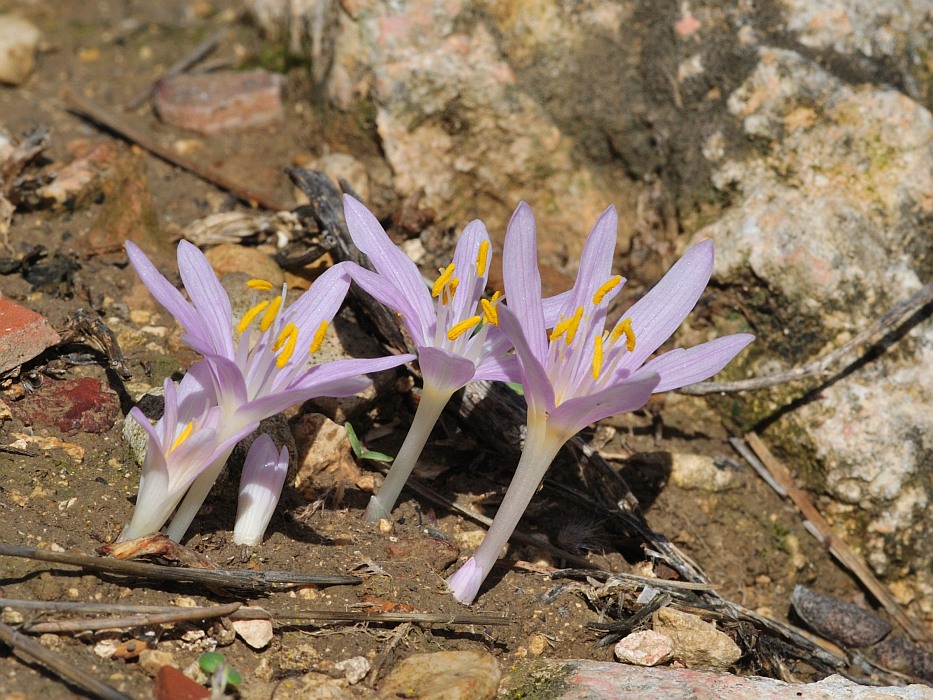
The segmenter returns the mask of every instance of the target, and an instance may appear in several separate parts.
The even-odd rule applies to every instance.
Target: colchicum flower
[[[254,546],[259,545],[267,528],[279,499],[287,474],[289,458],[288,448],[284,447],[279,451],[269,434],[261,434],[252,444],[247,454],[241,477],[237,515],[233,535],[234,544]]]
[[[577,278],[550,333],[541,302],[541,283],[536,259],[535,222],[528,204],[521,203],[511,219],[504,246],[504,274],[507,302],[499,311],[499,328],[511,339],[520,362],[528,415],[524,449],[511,484],[480,549],[447,581],[457,601],[471,603],[562,445],[583,427],[608,416],[641,408],[653,393],[671,390],[706,379],[717,373],[754,339],[749,333],[727,336],[687,349],[676,349],[648,359],[674,332],[697,303],[713,271],[713,242],[705,240],[691,248],[647,295],[634,304],[612,328],[606,328],[606,309],[625,281],[611,272],[618,218],[612,206],[598,219],[585,244]]]
[[[169,379],[164,382],[164,414],[153,427],[137,406],[130,410],[130,416],[138,422],[148,435],[147,447],[143,461],[137,499],[132,519],[119,539],[131,539],[158,530],[166,521],[196,478],[205,470],[225,463],[236,444],[258,426],[258,422],[244,423],[239,430],[221,438],[221,411],[215,400],[210,370],[204,360],[192,366],[178,385]]]
[[[360,251],[367,255],[376,273],[353,264],[347,272],[357,284],[377,300],[396,311],[416,346],[423,380],[423,391],[410,429],[379,492],[371,498],[364,516],[369,523],[389,517],[404,484],[411,473],[438,418],[452,395],[473,380],[519,380],[518,358],[508,354],[512,343],[499,331],[497,312],[501,295],[497,293],[487,300],[483,298],[489,271],[491,243],[485,227],[478,219],[468,224],[459,237],[453,259],[429,289],[415,263],[393,243],[374,215],[362,204],[346,194],[344,200],[346,222],[353,242]],[[555,315],[561,300],[546,300],[546,313]]]
[[[320,350],[330,323],[342,304],[350,283],[345,263],[326,270],[290,307],[283,304],[287,290],[283,285],[282,293],[260,301],[259,294],[269,294],[274,286],[262,280],[252,280],[247,284],[255,290],[255,303],[235,325],[240,340],[234,341],[234,324],[229,298],[203,253],[195,245],[183,240],[178,245],[178,267],[190,302],[157,270],[143,252],[130,241],[125,245],[130,260],[149,292],[178,320],[184,330],[183,339],[205,358],[212,390],[220,415],[216,422],[217,442],[224,445],[234,436],[243,436],[244,426],[254,425],[294,404],[319,396],[343,397],[355,394],[370,385],[365,374],[391,368],[414,358],[410,354],[379,358],[336,360],[312,366],[314,355]],[[176,542],[182,538],[223,467],[224,460],[217,460],[202,465],[165,533]],[[149,533],[130,527],[122,536],[127,539]],[[258,326],[259,336],[253,341],[251,337],[253,326]]]

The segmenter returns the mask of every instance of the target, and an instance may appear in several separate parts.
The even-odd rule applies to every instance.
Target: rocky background
[[[359,187],[386,187],[400,197],[416,197],[453,225],[481,215],[499,242],[515,201],[527,199],[537,213],[543,253],[562,271],[571,275],[587,228],[609,201],[621,212],[621,270],[640,269],[650,280],[692,241],[712,237],[717,243],[716,282],[733,294],[759,340],[733,376],[752,376],[792,367],[832,350],[933,277],[933,6],[924,1],[778,0],[766,2],[497,1],[255,0],[247,4],[267,33],[312,56],[319,95],[328,108],[355,116],[377,141],[380,163],[359,167]],[[748,395],[735,417],[736,427],[755,427],[804,469],[798,476],[820,495],[820,507],[893,589],[899,601],[933,620],[933,525],[928,515],[933,491],[933,326],[922,319],[876,358],[822,384],[792,385]]]

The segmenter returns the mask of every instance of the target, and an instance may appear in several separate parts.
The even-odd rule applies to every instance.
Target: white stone
[[[0,82],[15,85],[19,85],[26,81],[36,67],[36,51],[40,36],[40,32],[32,23],[25,19],[11,14],[0,14]]]
[[[249,646],[255,649],[261,649],[267,646],[271,641],[273,637],[273,626],[271,621],[266,619],[256,619],[252,620],[236,620],[232,622],[233,628],[237,635]]]
[[[618,642],[614,649],[615,656],[620,662],[643,666],[654,666],[670,659],[673,655],[674,645],[673,641],[670,637],[652,630],[645,630],[630,634]]]

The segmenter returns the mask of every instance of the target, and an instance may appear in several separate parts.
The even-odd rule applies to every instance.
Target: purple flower
[[[254,289],[254,305],[235,323],[239,341],[234,340],[234,323],[229,298],[202,252],[184,239],[178,246],[179,271],[190,302],[158,271],[142,251],[131,242],[125,243],[129,259],[149,291],[177,319],[184,329],[183,339],[205,357],[215,398],[222,417],[217,426],[219,441],[226,442],[232,434],[242,435],[243,425],[251,425],[290,406],[317,396],[341,397],[356,394],[370,384],[365,374],[391,368],[414,358],[410,354],[370,359],[352,359],[313,364],[334,315],[339,310],[350,284],[346,263],[328,269],[289,307],[284,304],[287,288],[274,295],[271,283],[253,279],[247,284]],[[194,480],[165,534],[177,541],[184,535],[223,466],[222,460],[204,471]],[[254,327],[258,327],[258,337],[252,337]]]
[[[507,354],[513,344],[497,327],[500,293],[493,294],[491,300],[483,297],[488,277],[491,254],[490,238],[482,222],[475,220],[466,226],[459,238],[452,261],[429,288],[414,262],[393,243],[375,217],[365,206],[350,196],[344,195],[345,216],[351,237],[358,249],[367,255],[377,273],[355,265],[348,269],[349,276],[374,298],[396,311],[416,346],[423,379],[423,392],[409,432],[378,494],[371,498],[364,517],[371,523],[388,516],[419,457],[434,425],[452,395],[472,380],[518,380],[520,376],[517,356]],[[554,316],[560,307],[560,298],[543,301],[544,314]]]
[[[261,434],[251,445],[246,458],[241,477],[237,516],[233,536],[234,544],[255,546],[260,544],[278,502],[286,477],[289,459],[288,449],[284,447],[279,451],[269,434]]]
[[[129,413],[147,433],[148,439],[133,518],[121,534],[121,539],[132,539],[159,530],[168,519],[192,484],[204,471],[224,464],[237,442],[257,427],[258,422],[244,423],[237,432],[221,430],[222,417],[213,395],[213,384],[207,364],[202,361],[192,366],[178,385],[166,378],[164,385],[164,416],[153,426],[136,406]]]
[[[577,278],[552,329],[544,313],[536,254],[534,217],[527,204],[521,203],[512,217],[505,242],[503,257],[507,305],[499,309],[500,330],[511,340],[520,361],[528,412],[525,445],[515,474],[491,528],[473,558],[447,581],[459,602],[470,603],[517,524],[555,455],[564,443],[583,427],[608,416],[641,408],[653,393],[675,389],[713,376],[754,339],[748,334],[729,335],[688,349],[676,349],[649,360],[650,356],[673,334],[696,303],[707,284],[713,268],[713,242],[704,241],[690,249],[648,294],[636,303],[610,328],[606,328],[606,309],[625,281],[611,272],[616,240],[617,218],[612,206],[596,221],[584,248]]]

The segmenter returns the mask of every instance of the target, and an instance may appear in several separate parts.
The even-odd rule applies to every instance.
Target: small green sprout
[[[350,422],[345,422],[344,426],[353,452],[358,459],[367,459],[375,461],[389,463],[393,461],[392,457],[383,453],[376,451],[364,449],[355,431]]]
[[[242,684],[242,676],[238,670],[227,665],[224,656],[218,652],[205,652],[198,658],[199,666],[205,673],[211,675],[211,700],[218,700],[225,697],[224,693],[227,687],[236,687]]]

